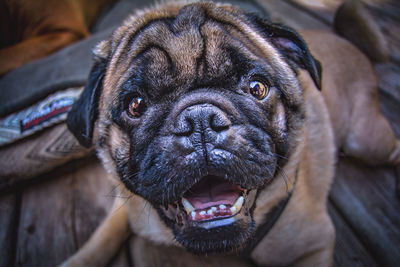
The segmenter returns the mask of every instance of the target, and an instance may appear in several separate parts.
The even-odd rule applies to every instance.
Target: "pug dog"
[[[321,92],[342,98],[335,88],[335,77],[345,84],[353,79],[349,74],[342,77],[334,76],[352,69],[354,56],[348,58],[340,53],[352,46],[346,42],[338,42],[338,58],[328,58],[328,64],[339,64],[333,71],[328,67],[321,81],[322,66],[311,54],[303,38],[291,28],[271,22],[230,5],[207,2],[167,3],[133,14],[107,39],[98,44],[94,51],[95,61],[85,90],[70,112],[67,121],[69,128],[83,146],[89,147],[95,144],[98,156],[123,194],[130,194],[128,201],[117,199],[110,214],[81,249],[62,266],[104,266],[118,250],[125,239],[133,232],[132,250],[134,266],[249,266],[332,266],[335,231],[327,210],[327,197],[332,180],[337,146],[341,146],[342,139],[334,135],[328,107],[334,106],[331,101],[327,105]],[[312,43],[315,37],[317,51],[323,58],[327,56],[324,49],[332,45],[325,42],[326,38],[334,41],[339,38],[329,34],[306,32],[307,41]],[[355,57],[364,57],[357,50]],[[370,75],[369,70],[361,75]]]

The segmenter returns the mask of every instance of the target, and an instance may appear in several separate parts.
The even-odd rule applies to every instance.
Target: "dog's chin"
[[[253,233],[255,225],[252,215],[257,190],[247,190],[224,179],[219,177],[210,175],[203,178],[196,184],[186,191],[181,199],[173,203],[166,206],[158,206],[159,213],[168,226],[173,230],[176,240],[181,244],[189,251],[195,254],[206,254],[227,253],[241,250],[246,244]]]
[[[197,226],[189,226],[179,230],[175,230],[175,234],[176,240],[184,246],[189,252],[200,255],[210,254],[227,253],[239,251],[243,248],[252,235],[254,228],[254,223],[249,215],[248,218],[236,219],[238,218],[232,218],[214,222],[214,225],[210,224],[203,228],[201,225]],[[208,228],[211,225],[213,227]]]

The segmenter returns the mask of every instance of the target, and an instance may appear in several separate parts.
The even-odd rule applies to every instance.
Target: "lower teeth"
[[[182,199],[182,203],[188,215],[190,215],[191,219],[195,221],[200,221],[207,220],[220,217],[226,217],[231,216],[235,214],[235,212],[239,212],[244,202],[244,197],[240,196],[236,201],[233,206],[228,205],[230,204],[224,205],[222,204],[217,207],[212,207],[206,210],[195,210],[188,200],[184,198]]]

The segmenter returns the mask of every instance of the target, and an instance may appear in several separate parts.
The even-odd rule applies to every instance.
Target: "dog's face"
[[[256,227],[253,217],[254,204],[259,192],[266,189],[295,149],[304,114],[302,92],[296,77],[296,69],[307,68],[315,82],[319,83],[316,64],[300,37],[290,29],[269,23],[230,6],[207,3],[197,3],[186,6],[170,5],[134,16],[126,21],[110,38],[99,45],[95,52],[97,57],[86,89],[70,113],[67,124],[83,145],[90,146],[94,130],[99,154],[129,190],[145,199],[158,211],[160,219],[172,230],[177,241],[193,253],[210,253],[237,250],[244,246]]]

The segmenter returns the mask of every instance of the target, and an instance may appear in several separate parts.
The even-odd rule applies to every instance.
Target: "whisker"
[[[106,194],[105,197],[110,198],[117,198],[126,199],[131,197],[131,195],[127,196],[121,195],[120,193],[122,192],[116,192],[118,188],[121,185],[119,184],[112,186],[112,188],[109,193]]]
[[[281,176],[283,179],[285,183],[286,189],[286,193],[289,193],[288,182],[289,179],[286,173],[283,169],[278,166],[277,166],[280,171],[281,175]]]
[[[113,213],[117,212],[119,210],[124,206],[126,205],[129,200],[133,195],[128,197],[127,197],[121,205],[121,206],[114,210]]]
[[[125,199],[129,199],[132,197],[130,196],[116,195],[107,195],[106,197],[114,198]]]
[[[112,193],[114,193],[120,185],[118,183],[117,185],[113,185],[112,188],[109,193],[106,194],[105,197],[113,197]]]
[[[151,206],[150,208],[149,202],[146,201],[144,205],[144,209],[142,211],[142,215],[144,210],[145,209],[147,208],[148,209],[147,216],[147,223],[149,226],[150,218],[150,212]]]
[[[274,155],[278,157],[283,159],[288,160],[288,158],[277,153],[273,153]]]
[[[123,181],[128,180],[136,177],[138,173],[139,172],[135,172],[127,176],[125,176],[120,179]]]

